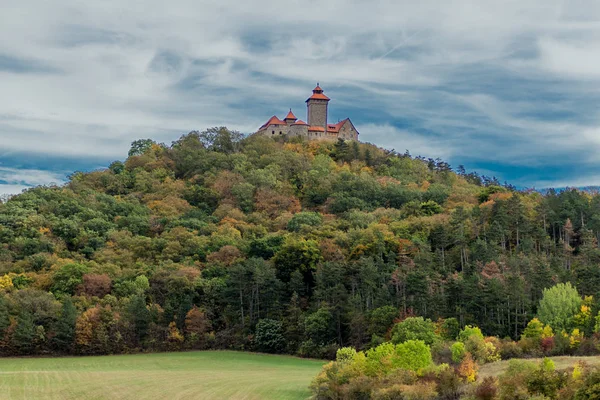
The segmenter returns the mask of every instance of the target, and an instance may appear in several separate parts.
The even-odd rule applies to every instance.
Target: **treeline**
[[[67,186],[33,188],[0,204],[0,351],[4,354],[46,353],[100,353],[187,348],[231,348],[283,352],[318,357],[332,357],[339,346],[366,348],[383,343],[395,321],[415,314],[436,320],[455,317],[461,326],[474,323],[488,335],[518,337],[536,312],[543,289],[560,282],[573,282],[582,294],[599,298],[600,276],[597,238],[600,233],[600,195],[571,190],[541,194],[533,191],[520,192],[495,180],[460,170],[456,174],[444,161],[416,158],[357,142],[326,142],[278,141],[262,137],[245,138],[222,127],[190,133],[168,146],[143,139],[133,143],[128,160],[114,162],[104,171],[73,174]],[[595,316],[598,303],[590,305]]]

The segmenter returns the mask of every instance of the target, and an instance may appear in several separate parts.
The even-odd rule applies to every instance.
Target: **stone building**
[[[307,122],[297,119],[290,109],[286,117],[282,120],[276,116],[272,116],[269,120],[258,129],[257,134],[273,137],[286,135],[291,136],[302,136],[309,140],[336,140],[339,138],[350,140],[358,140],[358,132],[352,123],[349,118],[347,118],[334,124],[328,123],[328,104],[330,100],[323,92],[318,83],[312,94],[306,101],[307,107]]]

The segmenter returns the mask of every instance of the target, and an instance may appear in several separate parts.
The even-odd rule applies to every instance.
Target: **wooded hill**
[[[134,141],[127,161],[112,163],[107,170],[73,174],[66,186],[33,188],[0,204],[0,351],[5,354],[57,352],[68,353],[100,353],[181,348],[231,348],[293,353],[316,357],[331,356],[340,345],[362,348],[381,343],[396,319],[417,314],[434,320],[456,317],[461,325],[476,324],[485,334],[517,338],[535,313],[543,288],[570,280],[582,294],[600,298],[600,253],[596,244],[600,229],[600,195],[573,190],[524,193],[459,168],[457,174],[444,161],[417,158],[357,142],[278,141],[263,137],[245,138],[222,127],[190,133],[168,146],[146,140]]]

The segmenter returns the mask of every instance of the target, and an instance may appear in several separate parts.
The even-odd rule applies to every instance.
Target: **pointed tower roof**
[[[306,102],[307,102],[312,99],[323,100],[329,101],[330,100],[327,96],[323,94],[323,90],[320,86],[318,82],[317,85],[313,90],[313,95],[306,100]]]
[[[297,119],[293,113],[291,109],[290,109],[287,115],[284,119],[284,121],[287,120],[292,120],[296,121]]]

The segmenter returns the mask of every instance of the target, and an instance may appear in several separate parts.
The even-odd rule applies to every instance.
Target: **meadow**
[[[321,369],[323,362],[286,356],[246,353],[228,351],[205,351],[201,352],[190,352],[55,358],[0,358],[0,399],[84,399],[89,400],[112,399],[258,399],[306,399],[310,394],[308,387],[312,379]]]

